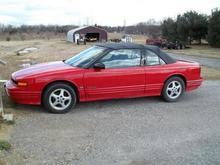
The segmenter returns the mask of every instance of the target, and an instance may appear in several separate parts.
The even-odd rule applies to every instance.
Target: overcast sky
[[[17,25],[26,24],[32,25],[37,24],[57,24],[61,25],[70,24],[81,25],[89,23],[90,25],[94,24],[115,26],[116,25],[123,25],[125,19],[126,25],[134,24],[140,22],[144,22],[152,18],[156,20],[156,21],[160,21],[168,17],[174,17],[178,14],[180,14],[190,10],[194,10],[200,13],[206,14],[210,14],[212,9],[220,6],[220,0],[0,0],[0,23]]]

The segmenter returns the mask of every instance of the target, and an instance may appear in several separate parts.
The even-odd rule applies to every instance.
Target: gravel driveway
[[[103,101],[78,104],[76,108],[69,113],[63,115],[49,114],[39,107],[25,106],[16,106],[18,114],[26,112],[26,115],[20,115],[16,121],[16,126],[11,140],[16,152],[20,154],[22,164],[43,164],[100,165],[126,165],[167,164],[205,164],[220,164],[220,81],[206,81],[201,88],[185,95],[176,103],[167,103],[156,97]]]
[[[195,56],[186,55],[182,54],[178,54],[168,53],[168,54],[177,59],[182,59],[194,61],[198,62],[202,65],[216,69],[220,69],[220,59],[214,58],[203,57]]]

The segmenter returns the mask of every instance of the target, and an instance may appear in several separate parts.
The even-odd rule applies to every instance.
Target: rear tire
[[[165,101],[170,102],[174,102],[178,100],[183,94],[185,91],[185,84],[182,78],[178,77],[172,77],[168,79],[164,85],[162,92],[162,96]]]
[[[75,106],[77,99],[76,93],[75,92],[73,88],[67,84],[63,83],[57,83],[50,85],[45,91],[43,97],[43,104],[46,109],[50,112],[52,113],[56,113],[60,114],[62,113],[66,113],[71,110],[72,107]]]

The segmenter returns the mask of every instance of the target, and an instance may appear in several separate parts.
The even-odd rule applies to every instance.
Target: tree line
[[[164,20],[163,21],[161,25],[162,35],[164,37],[170,42],[174,42],[178,41],[183,42],[187,44],[191,44],[192,41],[197,40],[200,44],[202,39],[203,39],[207,40],[210,45],[214,47],[220,47],[220,10],[218,9],[213,9],[211,15],[209,16],[202,14],[200,14],[194,11],[189,11],[183,14],[179,15],[177,15],[176,19],[168,18]]]
[[[39,25],[26,25],[16,26],[0,24],[0,33],[7,33],[11,35],[11,34],[22,33],[36,33],[38,34],[43,32],[47,32],[62,33],[66,33],[71,29],[73,29],[79,26],[71,25]]]
[[[70,30],[78,27],[79,26],[71,25],[23,25],[16,27],[16,26],[0,24],[0,34],[2,33],[6,33],[10,35],[22,33],[34,33],[38,34],[48,32],[52,32],[56,34],[61,33],[66,33]],[[161,33],[161,29],[159,24],[151,24],[156,22],[150,21],[152,22],[147,21],[149,22],[138,23],[137,25],[127,26],[113,26],[115,27],[109,26],[101,26],[96,24],[95,26],[103,29],[110,33],[113,32],[131,34],[139,34],[146,35],[151,37],[153,36],[155,37],[160,35]]]

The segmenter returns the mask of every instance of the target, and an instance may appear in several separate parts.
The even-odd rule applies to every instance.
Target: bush
[[[216,9],[212,11],[212,14],[209,20],[208,32],[208,36],[207,38],[210,45],[214,47],[220,47],[220,10],[218,9]]]
[[[11,39],[8,35],[6,38],[6,41],[10,41]]]
[[[11,144],[8,142],[4,140],[0,140],[0,150],[9,150],[11,148]]]

